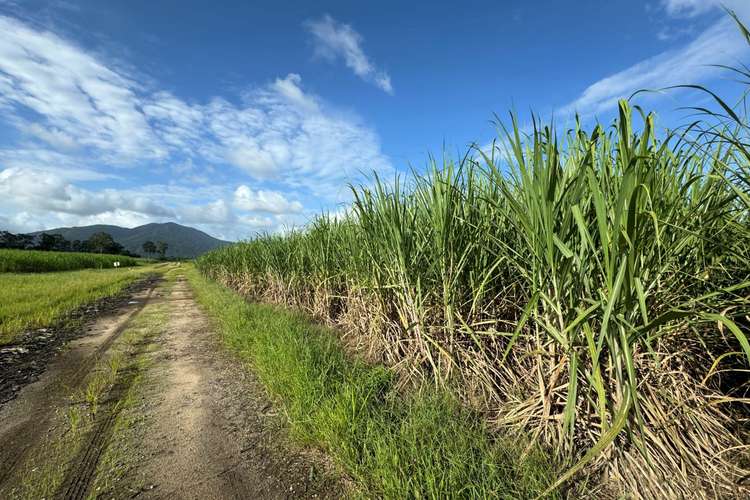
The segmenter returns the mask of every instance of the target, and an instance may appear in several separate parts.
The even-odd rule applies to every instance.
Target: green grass
[[[75,270],[93,268],[97,269],[112,268],[114,262],[120,262],[121,267],[130,267],[139,265],[139,259],[117,255],[68,252],[62,252],[27,250],[0,249],[0,273],[30,273]]]
[[[299,307],[369,347],[406,376],[453,388],[461,399],[483,405],[493,419],[529,433],[567,465],[554,487],[584,475],[615,495],[651,497],[733,497],[750,474],[748,415],[750,331],[750,119],[745,98],[732,106],[704,87],[686,84],[682,90],[710,99],[683,127],[659,131],[656,116],[624,99],[612,124],[584,127],[578,120],[564,131],[534,116],[526,131],[512,114],[509,124],[498,123],[499,138],[491,145],[471,148],[462,159],[430,160],[426,170],[352,187],[353,203],[346,218],[322,215],[301,230],[266,236],[211,252],[197,260],[201,273],[260,300]],[[747,87],[750,70],[743,66],[728,70]],[[750,32],[728,11],[749,44]]]
[[[144,426],[148,425],[149,415],[143,411],[143,395],[149,385],[159,382],[149,379],[147,370],[157,361],[152,354],[160,348],[157,338],[163,331],[169,320],[169,306],[166,302],[147,305],[123,333],[123,337],[115,345],[116,350],[107,361],[110,368],[119,356],[126,358],[120,362],[119,373],[133,377],[129,391],[117,402],[119,412],[112,428],[112,433],[98,463],[88,498],[118,498],[117,489],[127,487],[130,494],[146,484],[122,484],[121,480],[128,473],[133,473],[141,462],[139,442]],[[159,290],[165,295],[169,294],[173,281],[169,275],[160,286]],[[150,344],[143,352],[133,358],[132,353],[143,343]],[[144,483],[149,479],[138,475],[140,483]]]
[[[730,494],[747,471],[747,435],[733,423],[746,420],[748,384],[743,376],[750,362],[750,223],[747,145],[750,126],[707,122],[680,132],[656,132],[655,116],[639,112],[622,100],[619,116],[610,127],[574,128],[560,135],[553,127],[540,125],[524,136],[514,118],[491,151],[473,149],[461,160],[432,161],[425,172],[353,188],[352,215],[343,219],[323,215],[302,230],[283,235],[267,235],[206,254],[196,261],[202,273],[248,295],[303,309],[368,344],[405,374],[457,389],[461,399],[480,400],[493,417],[534,436],[570,467],[559,484],[581,472],[608,477],[614,490],[636,489],[643,496],[688,497],[696,492]]]
[[[0,273],[0,288],[2,295],[0,302],[0,345],[12,343],[19,334],[29,329],[46,327],[62,318],[68,313],[85,304],[118,293],[127,285],[153,271],[153,268],[141,267],[134,269],[118,269],[86,270],[32,274]]]
[[[354,478],[362,495],[374,498],[532,498],[543,491],[555,476],[555,469],[542,454],[534,450],[523,456],[528,441],[491,435],[477,416],[464,409],[446,392],[428,388],[404,394],[396,391],[392,372],[381,366],[372,366],[347,357],[338,338],[333,332],[313,324],[305,316],[273,306],[247,303],[237,294],[200,276],[193,268],[187,274],[199,302],[219,326],[228,345],[250,364],[270,393],[280,401],[289,419],[292,433],[300,442],[323,448]]]

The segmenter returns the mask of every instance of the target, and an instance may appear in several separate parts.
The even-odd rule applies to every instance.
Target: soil
[[[154,275],[130,284],[120,293],[112,297],[107,297],[79,308],[49,327],[29,330],[21,334],[15,343],[0,346],[0,406],[13,398],[26,385],[37,380],[49,363],[70,341],[80,337],[94,328],[94,323],[98,318],[109,317],[126,308],[133,295],[153,287],[159,277]]]
[[[166,303],[169,316],[157,335],[143,342],[134,355],[146,356],[145,371],[134,386],[134,373],[124,371],[111,389],[105,409],[98,416],[79,451],[66,467],[65,477],[57,491],[58,498],[175,498],[200,499],[251,498],[337,498],[346,494],[345,483],[321,454],[300,449],[289,441],[284,416],[278,412],[251,371],[223,348],[220,338],[194,299],[188,283],[181,278],[170,288],[154,283],[132,294],[118,309],[97,319],[81,337],[70,342],[70,348],[58,353],[38,380],[18,391],[18,397],[0,408],[0,498],[14,489],[14,470],[26,453],[38,446],[43,436],[60,432],[55,415],[72,403],[64,396],[72,386],[80,385],[100,355],[107,350],[130,322],[149,304]],[[117,457],[118,480],[105,491],[92,491],[101,458],[109,453]],[[117,403],[121,397],[136,394],[129,408]],[[125,429],[115,430],[117,422],[134,422]]]
[[[47,434],[54,428],[56,409],[65,408],[69,404],[68,395],[72,390],[79,388],[100,357],[123,332],[131,320],[145,305],[154,293],[155,281],[150,279],[145,286],[125,298],[118,298],[119,309],[103,314],[77,332],[65,332],[60,339],[51,338],[47,344],[31,340],[28,345],[32,346],[20,361],[12,361],[20,372],[12,374],[23,388],[18,387],[12,392],[18,396],[0,407],[0,498],[6,482],[26,455]],[[11,371],[5,364],[3,359],[3,373]],[[75,339],[63,345],[65,339]],[[36,382],[30,383],[30,378],[37,378]]]

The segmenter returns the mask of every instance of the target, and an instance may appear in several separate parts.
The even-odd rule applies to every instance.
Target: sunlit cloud
[[[365,53],[362,47],[363,37],[348,24],[339,23],[328,14],[319,19],[309,21],[304,24],[313,37],[316,55],[331,61],[341,58],[348,68],[356,75],[365,81],[372,83],[390,95],[394,92],[389,73],[377,67]]]

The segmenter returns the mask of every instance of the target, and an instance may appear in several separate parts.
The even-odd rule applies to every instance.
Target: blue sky
[[[470,143],[487,144],[493,137],[492,115],[517,110],[523,123],[531,110],[565,124],[577,111],[587,122],[611,120],[617,99],[638,90],[682,83],[706,83],[731,100],[742,90],[709,64],[747,62],[748,48],[716,0],[578,1],[351,2],[87,1],[0,0],[0,230],[29,231],[61,226],[107,223],[129,226],[171,220],[190,225],[222,238],[238,239],[302,224],[320,210],[341,211],[349,199],[348,183],[363,182],[363,174],[375,171],[383,175],[424,167],[428,153],[463,152]],[[682,91],[640,98],[639,103],[658,112],[663,126],[675,126],[685,119],[679,105],[704,103],[706,97]],[[725,0],[724,4],[750,21],[750,0]]]

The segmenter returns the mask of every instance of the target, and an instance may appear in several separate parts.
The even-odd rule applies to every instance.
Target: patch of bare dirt
[[[222,347],[221,340],[194,299],[188,284],[181,277],[172,288],[152,285],[121,302],[118,310],[97,319],[84,336],[71,341],[68,348],[52,358],[40,379],[23,387],[16,398],[0,408],[0,499],[17,494],[22,474],[17,471],[27,455],[64,466],[56,497],[68,499],[89,498],[169,498],[194,499],[339,498],[349,489],[334,469],[319,453],[302,450],[289,442],[284,416],[277,413],[259,382],[248,369]],[[169,318],[130,352],[131,357],[145,361],[136,372],[123,370],[118,376],[74,456],[62,459],[44,454],[44,442],[67,431],[59,417],[71,404],[68,395],[80,388],[97,363],[148,303],[167,308]],[[126,393],[128,405],[119,404]]]
[[[322,457],[297,449],[288,442],[283,417],[275,412],[264,390],[250,372],[221,347],[221,341],[196,303],[186,282],[179,280],[166,300],[170,305],[170,315],[159,350],[147,376],[148,383],[139,406],[145,418],[138,440],[140,453],[130,459],[137,464],[124,465],[131,471],[120,482],[115,497],[135,494],[140,498],[223,499],[234,498],[331,498],[343,496],[342,486]]]

